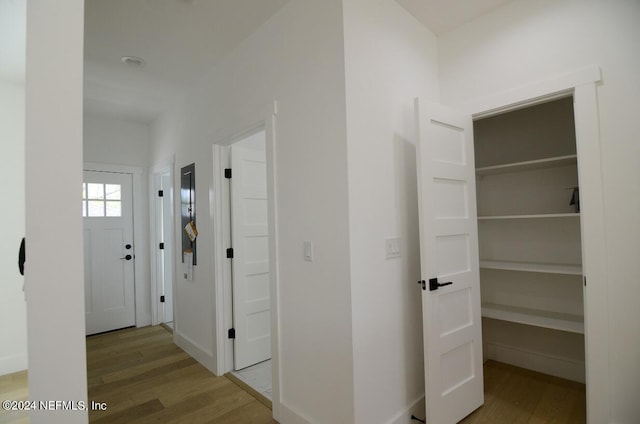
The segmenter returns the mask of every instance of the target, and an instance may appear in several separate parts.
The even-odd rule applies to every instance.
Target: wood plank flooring
[[[107,411],[94,411],[90,413],[90,423],[171,423],[274,424],[270,410],[227,378],[215,376],[173,344],[171,334],[161,326],[124,330],[87,338],[87,350],[89,393],[89,400],[107,403]],[[536,423],[581,424],[586,422],[585,385],[492,361],[484,364],[485,388],[485,405],[463,420],[462,424],[532,424]],[[2,399],[27,400],[27,372],[0,377],[0,395]],[[0,410],[0,423],[29,423],[26,414],[15,414]]]
[[[225,377],[217,377],[172,343],[172,335],[160,326],[135,329],[128,329],[87,338],[87,353],[89,400],[108,404],[106,411],[90,411],[91,423],[215,423],[227,424],[244,423],[276,423],[272,418],[271,410]]]
[[[0,376],[0,400],[24,401],[28,401],[28,378],[27,371],[22,371],[16,373]],[[28,412],[24,411],[5,411],[4,409],[0,409],[0,423],[7,424],[29,424],[29,419]]]
[[[464,424],[504,424],[535,423],[580,424],[586,423],[586,398],[585,385],[551,376],[493,361],[487,361],[484,365],[485,397],[485,405],[460,422]]]

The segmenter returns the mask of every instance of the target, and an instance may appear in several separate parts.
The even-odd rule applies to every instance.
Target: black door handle
[[[19,249],[19,257],[18,259],[19,271],[21,275],[24,275],[24,266],[26,258],[25,245],[25,239],[23,236]]]
[[[430,291],[434,291],[441,287],[454,284],[451,282],[439,283],[437,278],[432,278],[430,279],[429,280],[429,289]]]
[[[119,259],[123,260],[127,260],[128,261],[132,259],[132,255],[127,254],[127,255]]]

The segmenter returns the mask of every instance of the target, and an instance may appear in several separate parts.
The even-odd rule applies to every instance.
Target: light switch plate
[[[398,258],[401,256],[400,245],[400,237],[395,237],[393,238],[385,238],[385,244],[386,258],[389,259]]]
[[[309,262],[313,262],[313,243],[310,241],[305,240],[303,243],[303,250],[304,260]]]

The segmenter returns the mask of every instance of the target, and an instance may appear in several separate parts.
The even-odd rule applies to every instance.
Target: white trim
[[[515,109],[553,100],[570,95],[574,88],[584,84],[600,82],[602,80],[600,66],[592,65],[574,71],[568,72],[558,76],[535,82],[510,90],[474,100],[457,106],[457,110],[472,115],[474,119],[483,118]]]
[[[609,342],[609,316],[605,217],[604,210],[604,196],[597,94],[596,86],[602,79],[600,67],[593,65],[571,72],[457,106],[476,119],[556,98],[569,93],[573,94],[580,191],[582,208],[581,219],[583,271],[587,279],[587,285],[584,291],[585,317],[585,342],[587,397],[587,417],[589,423],[602,423],[610,421],[610,408],[611,404]]]
[[[211,352],[193,341],[180,332],[176,331],[174,326],[173,336],[174,343],[214,374],[217,374],[215,368],[215,360]]]
[[[486,342],[486,357],[493,360],[520,367],[525,367],[539,372],[574,381],[584,383],[584,375],[585,363],[581,361],[546,354],[527,349],[520,348],[496,342]]]
[[[276,176],[277,162],[276,150],[277,140],[277,102],[274,101],[271,111],[265,120],[267,164],[267,188],[269,224],[269,228],[270,288],[271,310],[271,335],[272,357],[272,405],[274,420],[281,421],[280,417],[281,411],[285,409],[282,403],[280,388],[281,366],[279,353],[280,349],[280,322],[279,295],[280,291],[279,278],[279,261],[278,218],[277,180]]]
[[[286,422],[308,422],[282,405],[280,394],[279,331],[280,327],[279,314],[278,227],[277,213],[276,168],[276,153],[275,155],[277,102],[274,102],[257,115],[245,120],[246,124],[215,141],[212,148],[213,160],[211,187],[211,217],[214,240],[213,258],[215,270],[214,279],[214,293],[215,317],[214,334],[216,357],[216,365],[214,373],[221,375],[233,369],[233,344],[227,337],[227,330],[232,323],[230,265],[224,254],[230,240],[229,230],[225,228],[224,221],[228,222],[229,216],[228,206],[229,200],[228,183],[223,176],[223,170],[228,164],[228,146],[245,137],[265,129],[267,161],[267,188],[268,194],[270,278],[272,372],[272,399],[273,417],[279,421],[283,421],[282,417],[287,416]]]
[[[170,176],[171,186],[165,195],[170,196],[171,210],[174,214],[174,197],[173,193],[175,157],[173,154],[170,159],[153,166],[149,174],[149,228],[150,274],[151,312],[151,325],[158,325],[164,320],[160,318],[158,311],[160,307],[157,271],[157,252],[155,249],[159,242],[157,237],[158,205],[156,193],[158,189],[157,182],[158,177],[168,172]],[[175,254],[171,256],[172,265],[172,279],[173,293],[175,294],[176,273],[175,272]],[[164,243],[170,243],[175,247],[174,238],[174,231],[171,231],[170,239]],[[175,298],[172,307],[174,311],[173,317],[175,322]],[[174,226],[173,215],[170,217],[172,224],[172,228]]]
[[[313,421],[307,418],[306,418],[301,414],[295,411],[291,408],[283,404],[279,404],[277,414],[275,409],[275,405],[272,400],[273,416],[275,420],[281,423],[294,424],[309,424]]]
[[[583,269],[587,284],[584,288],[585,320],[585,343],[587,398],[587,419],[589,423],[599,423],[608,422],[611,417],[611,385],[610,380],[611,372],[609,346],[609,310],[606,229],[605,209],[598,106],[595,83],[587,83],[575,88],[574,97],[574,110],[576,125],[576,131],[581,210],[582,253]]]
[[[210,207],[213,232],[214,296],[213,300],[215,307],[214,338],[216,349],[216,368],[214,372],[217,375],[222,375],[232,370],[233,366],[233,359],[232,344],[227,338],[226,329],[230,328],[231,310],[225,306],[231,304],[230,291],[230,278],[228,278],[230,265],[223,252],[230,244],[230,232],[227,224],[229,212],[225,205],[225,199],[229,199],[228,184],[223,176],[224,169],[228,167],[228,148],[214,143],[213,148],[212,183],[212,192],[210,200]]]
[[[412,421],[412,414],[419,418],[424,419],[425,415],[425,406],[426,408],[425,398],[424,394],[423,394],[412,402],[405,410],[401,411],[388,421],[387,420],[387,424],[402,424],[415,423],[415,421]]]
[[[151,292],[148,271],[148,250],[147,239],[144,233],[143,228],[146,221],[144,214],[143,201],[144,196],[142,184],[143,180],[144,169],[139,167],[99,163],[85,162],[82,170],[90,171],[131,174],[133,187],[133,212],[134,250],[136,258],[134,266],[135,274],[134,278],[135,294],[136,327],[143,327],[151,324],[151,308],[145,308],[145,298],[150,300]]]
[[[28,355],[26,351],[24,354],[16,355],[11,355],[0,358],[0,375],[12,374],[28,370]]]

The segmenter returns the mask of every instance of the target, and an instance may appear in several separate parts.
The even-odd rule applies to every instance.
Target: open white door
[[[264,145],[264,131],[250,138],[261,137],[263,142],[234,144],[231,149],[232,178],[231,183],[231,209],[233,257],[232,267],[233,317],[235,331],[234,350],[234,368],[238,370],[271,358],[270,331],[270,301],[267,204],[266,169],[266,155]]]
[[[104,172],[84,171],[83,193],[85,285],[86,334],[94,334],[135,325],[134,278],[134,265],[135,255],[133,245],[132,178],[130,174]]]
[[[163,322],[173,322],[173,262],[172,264],[173,252],[172,233],[173,229],[172,206],[171,194],[172,190],[171,177],[170,173],[166,173],[161,176],[162,189],[165,194],[162,198],[162,237],[161,239],[164,245],[162,252],[162,276],[163,288],[162,293],[165,299],[164,306]]]
[[[417,152],[421,260],[424,352],[425,362],[426,419],[428,424],[452,424],[458,422],[484,403],[483,384],[481,321],[477,221],[475,194],[475,178],[472,119],[468,116],[460,116],[438,105],[429,104],[416,100],[415,107],[418,126]]]

